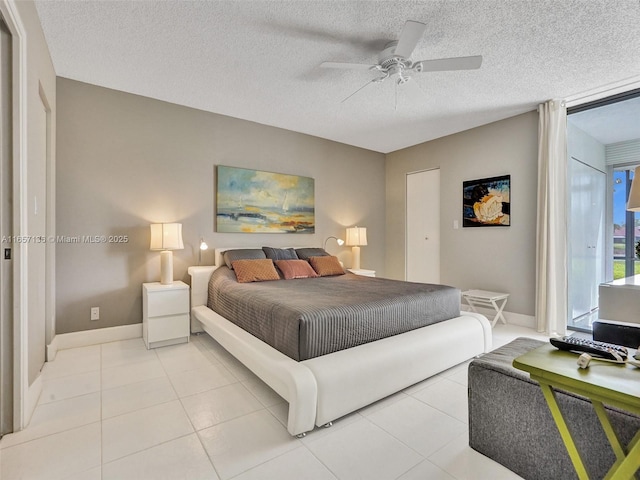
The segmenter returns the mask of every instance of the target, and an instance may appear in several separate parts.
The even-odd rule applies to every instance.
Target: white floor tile
[[[265,406],[271,406],[286,402],[285,400],[261,380],[257,377],[251,379],[242,381],[242,384]]]
[[[240,383],[234,384],[222,387],[202,393],[182,398],[181,400],[185,410],[196,430],[201,430],[264,408],[262,404]]]
[[[439,375],[435,375],[420,382],[408,387],[403,390],[403,392],[408,394],[412,394],[418,391],[427,387],[427,386],[439,381],[442,380],[443,377]]]
[[[201,369],[213,363],[212,357],[205,355],[196,347],[190,343],[174,346],[183,348],[171,350],[168,354],[158,348],[158,356],[166,372],[170,375],[197,369]]]
[[[114,367],[106,368],[102,370],[102,389],[108,389],[113,388],[155,378],[166,377],[166,373],[158,358],[151,358],[144,362]]]
[[[481,479],[504,480],[517,480],[522,478],[496,462],[477,452],[468,446],[468,434],[464,434],[459,436],[443,448],[431,455],[428,460],[446,471],[457,479],[462,480],[477,480]]]
[[[336,480],[336,478],[306,447],[300,447],[254,468],[234,478],[233,480],[263,480],[267,479],[288,480]]]
[[[358,412],[365,417],[385,408],[403,399],[407,398],[407,394],[403,391],[391,395],[361,409]]]
[[[240,362],[229,354],[227,357],[221,356],[220,361],[226,368],[230,370],[233,375],[241,381],[245,381],[254,379],[255,375],[246,367]]]
[[[238,380],[227,368],[220,364],[212,364],[189,370],[169,373],[169,377],[179,397],[184,397],[238,382]]]
[[[314,455],[341,480],[362,479],[374,479],[379,480],[394,479],[422,461],[422,457],[392,436],[366,419],[362,417],[359,421],[329,434],[320,439],[305,444]]]
[[[167,377],[161,377],[109,389],[102,390],[102,418],[104,419],[120,415],[144,408],[168,402],[178,398],[171,383]]]
[[[455,480],[455,478],[443,470],[427,460],[425,460],[398,478],[398,480]],[[481,480],[485,479],[477,479]]]
[[[39,399],[39,404],[47,403],[83,395],[100,391],[101,385],[101,377],[99,369],[91,372],[78,374],[43,380],[43,387],[41,395]]]
[[[170,402],[139,410],[126,414],[103,420],[102,425],[103,462],[107,463],[130,454],[135,453],[167,441],[175,439],[193,432],[191,424],[179,401]]]
[[[100,353],[101,349],[101,345],[90,346],[64,350],[60,350],[57,354],[54,362],[46,362],[42,370],[43,380],[48,380],[63,376],[74,375],[99,370],[101,362],[101,357]]]
[[[2,460],[0,464],[0,478],[7,479],[49,480],[58,479],[63,479],[88,470],[94,467],[100,466],[100,423],[89,425],[51,435],[19,445],[1,450]]]
[[[135,343],[131,341],[109,343],[103,346],[101,356],[103,369],[108,368],[124,366],[129,366],[134,363],[138,363],[147,361],[157,359],[157,355],[155,349],[148,350],[143,341],[136,339]]]
[[[438,410],[412,397],[408,397],[368,416],[369,420],[421,454],[426,457],[457,437],[467,429],[465,424]]]
[[[287,452],[301,445],[297,439],[291,436],[281,424],[267,410],[261,410],[198,432],[208,454],[212,460],[221,479],[226,480]]]
[[[210,480],[217,480],[218,477],[197,435],[191,434],[159,445],[106,464],[102,468],[102,480]]]
[[[193,337],[191,343],[147,350],[141,338],[60,351],[55,361],[45,364],[43,371],[43,392],[30,423],[24,431],[7,435],[0,440],[0,478],[59,479],[72,480],[194,478],[246,480],[263,479],[348,480],[354,478],[408,480],[426,479],[445,480],[500,479],[514,480],[520,477],[468,447],[466,396],[468,361],[334,422],[331,428],[316,428],[300,440],[287,434],[288,403],[206,334]],[[493,330],[494,349],[520,336],[544,339],[548,338],[524,327],[498,324]]]
[[[64,477],[64,480],[102,480],[102,467],[100,466],[85,471],[79,472],[67,477]]]
[[[445,378],[440,382],[435,383],[420,391],[415,393],[413,397],[447,414],[464,423],[468,423],[468,396],[467,387],[451,380],[450,378]]]
[[[29,424],[24,430],[4,436],[1,445],[3,449],[7,447],[67,430],[100,421],[100,392],[94,393],[72,398],[44,404],[37,406]]]
[[[136,338],[130,339],[111,342],[106,343],[102,344],[102,353],[110,353],[120,351],[120,352],[132,349],[136,350],[143,349],[147,350],[144,341],[141,336]]]

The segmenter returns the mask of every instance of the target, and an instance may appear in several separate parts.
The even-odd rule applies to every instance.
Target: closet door
[[[440,283],[440,169],[434,169],[407,174],[406,187],[406,280],[411,282],[432,283]]]
[[[598,307],[598,287],[604,280],[604,218],[606,199],[606,174],[573,158],[570,160],[571,196],[571,210],[569,230],[570,256],[570,266],[568,280],[570,308],[570,316],[575,320],[592,312]]]

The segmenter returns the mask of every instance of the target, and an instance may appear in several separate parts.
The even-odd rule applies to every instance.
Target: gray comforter
[[[460,312],[460,290],[449,286],[406,282],[347,274],[338,276],[250,283],[238,283],[232,270],[224,266],[213,272],[209,285],[208,307],[291,358],[300,361],[359,345],[459,316]]]

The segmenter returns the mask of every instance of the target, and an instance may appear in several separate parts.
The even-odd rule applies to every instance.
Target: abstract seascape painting
[[[501,176],[468,181],[463,181],[463,227],[502,226],[511,226],[510,201],[511,188],[510,185],[510,175]]]
[[[314,179],[306,177],[225,166],[217,166],[216,219],[216,231],[222,233],[315,233]]]

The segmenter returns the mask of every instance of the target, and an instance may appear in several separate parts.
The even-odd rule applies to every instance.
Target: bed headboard
[[[190,266],[188,269],[188,273],[191,278],[191,308],[198,306],[207,304],[208,296],[208,288],[209,280],[213,271],[218,267],[215,266]]]
[[[188,267],[188,273],[191,277],[191,308],[207,304],[208,296],[208,288],[209,280],[213,271],[219,266],[224,265],[223,255],[224,251],[247,248],[252,248],[250,247],[228,247],[224,248],[215,248],[214,266],[194,266]]]

